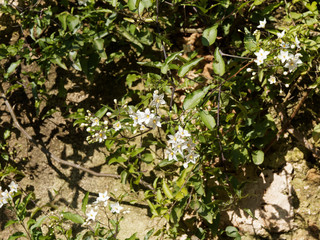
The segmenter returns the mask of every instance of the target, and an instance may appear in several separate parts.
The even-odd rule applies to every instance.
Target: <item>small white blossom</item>
[[[259,26],[258,24],[257,28],[265,28],[266,23],[266,19],[265,17],[263,21],[259,21]]]
[[[94,221],[95,221],[95,218],[97,214],[97,212],[95,212],[92,208],[90,212],[86,214],[87,218],[86,222],[87,220],[87,222],[91,220]]]
[[[156,106],[157,110],[158,109],[160,105],[166,104],[166,103],[163,98],[164,98],[164,94],[163,93],[159,95],[158,96],[158,92],[156,89],[153,94],[153,100],[151,101],[150,106]]]
[[[283,38],[285,34],[285,30],[281,31],[283,32],[277,33],[277,37],[279,38]]]
[[[176,154],[177,154],[174,150],[170,149],[166,149],[165,152],[166,155],[169,161],[173,160],[178,161]]]
[[[280,50],[280,52],[278,56],[277,57],[283,64],[287,59],[288,61],[289,55],[288,56],[289,52],[287,51]]]
[[[247,68],[246,71],[248,72],[252,72],[254,70],[251,68]]]
[[[268,80],[270,84],[275,84],[276,83],[276,79],[272,74]]]
[[[13,193],[18,191],[18,184],[13,181],[12,181],[9,186],[10,188],[10,193]]]
[[[110,197],[108,195],[107,191],[103,192],[105,193],[99,193],[99,196],[94,203],[96,203],[103,202],[105,207],[106,205],[107,207],[107,203]]]
[[[121,124],[119,121],[113,124],[113,129],[114,127],[115,131],[119,131],[121,128]]]
[[[110,204],[111,210],[112,213],[116,213],[119,214],[122,209],[124,208],[120,206],[119,202],[115,203]]]
[[[284,66],[284,67],[289,69],[289,72],[291,72],[295,70],[298,66],[302,64],[302,61],[298,58],[303,55],[299,54],[298,52],[296,55],[290,54],[288,58],[287,62]]]

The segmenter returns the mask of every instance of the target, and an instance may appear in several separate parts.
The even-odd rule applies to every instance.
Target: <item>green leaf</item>
[[[7,129],[4,131],[3,137],[5,141],[7,139],[10,137],[11,134],[11,131]]]
[[[134,44],[134,45],[140,53],[142,52],[144,48],[141,42],[134,36],[130,33],[123,27],[121,26],[122,27],[117,27],[117,32],[128,40],[132,43]]]
[[[320,124],[319,124],[315,126],[312,133],[312,137],[315,142],[318,142],[320,138]]]
[[[173,197],[172,193],[165,180],[163,180],[162,183],[162,188],[165,195],[170,199],[174,198]]]
[[[58,17],[59,20],[64,31],[65,30],[67,29],[67,16],[70,14],[67,12],[63,12],[59,14]]]
[[[130,153],[130,157],[133,157],[137,155],[146,149],[143,147],[141,148],[137,148],[133,151]]]
[[[214,54],[213,69],[215,73],[216,74],[220,76],[223,76],[225,72],[225,64],[223,59],[221,55],[218,46],[215,50]]]
[[[207,87],[195,91],[190,94],[187,95],[184,101],[183,106],[185,110],[191,109],[197,106],[206,94],[211,87],[212,86],[207,86]]]
[[[232,226],[228,226],[227,228],[226,226],[225,232],[226,230],[226,234],[228,237],[232,237],[235,238],[240,236],[239,232],[238,232],[237,228],[236,228]]]
[[[81,209],[84,214],[86,213],[86,209],[88,202],[89,192],[86,192],[86,193],[82,201],[82,205]]]
[[[80,17],[78,16],[68,15],[66,19],[66,22],[68,27],[71,32],[75,33],[78,29],[80,26],[81,20],[80,22]]]
[[[35,224],[32,225],[30,229],[31,232],[34,228],[37,228],[41,226],[44,221],[47,217],[48,216],[43,216],[39,218],[35,223]]]
[[[142,161],[146,163],[152,163],[153,161],[153,155],[150,153],[144,153],[141,158]]]
[[[113,163],[122,163],[128,161],[126,159],[120,156],[118,157],[114,157],[109,160],[108,164],[111,165]]]
[[[257,150],[252,153],[252,157],[254,164],[259,165],[263,163],[264,159],[264,152],[260,150]]]
[[[94,39],[93,43],[95,48],[96,49],[98,53],[102,60],[103,59],[107,59],[107,57],[106,53],[104,49],[104,40],[101,38],[97,39]]]
[[[204,110],[200,112],[200,116],[202,120],[208,129],[213,130],[216,125],[216,123],[214,117],[209,113],[207,112],[209,111]]]
[[[146,237],[145,235],[144,240],[149,240],[149,239],[152,235],[154,231],[154,229],[151,229],[151,230],[147,232]]]
[[[10,240],[14,240],[21,237],[27,237],[24,233],[20,232],[17,232],[13,234],[7,239]]]
[[[71,213],[72,212],[62,212],[63,217],[68,220],[70,220],[75,223],[79,224],[83,224],[85,222],[83,218],[80,215]]]
[[[178,75],[179,77],[183,77],[194,67],[201,61],[205,58],[202,57],[200,58],[194,59],[181,66],[178,71]]]
[[[4,226],[4,228],[6,228],[13,224],[20,222],[17,220],[8,220]]]
[[[67,66],[66,66],[64,62],[63,64],[61,57],[55,55],[54,57],[56,58],[51,58],[50,61],[55,64],[56,64],[62,68],[66,70],[68,70]]]
[[[96,117],[100,119],[105,115],[108,110],[108,107],[106,106],[104,106],[98,110],[95,114]]]
[[[167,58],[165,61],[165,62],[161,67],[161,72],[164,74],[166,74],[168,69],[169,69],[169,64],[179,56],[183,51],[179,51],[181,52],[177,52],[172,54],[168,57]]]
[[[147,199],[147,202],[150,208],[151,213],[155,216],[158,216],[158,213],[155,207],[150,201],[151,200]]]
[[[218,25],[217,24],[213,26],[204,30],[202,37],[202,43],[204,46],[208,46],[212,45],[215,41],[217,36],[217,29]]]
[[[136,8],[136,4],[137,0],[128,0],[128,6],[131,11],[135,10]]]
[[[179,188],[185,183],[185,179],[187,175],[187,173],[188,173],[192,170],[193,166],[191,164],[190,166],[182,171],[177,181],[176,182],[176,183]]]
[[[8,69],[7,70],[7,74],[9,75],[14,72],[16,68],[20,65],[21,61],[22,60],[18,60],[18,61],[11,63]]]
[[[249,30],[245,28],[245,32],[246,34],[244,38],[244,43],[245,47],[248,51],[252,52],[256,50],[257,46],[255,39],[255,37],[251,34]]]

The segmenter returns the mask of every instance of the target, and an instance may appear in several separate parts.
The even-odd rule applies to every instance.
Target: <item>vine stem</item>
[[[4,100],[4,102],[13,120],[15,127],[30,141],[35,144],[35,146],[39,148],[45,155],[61,165],[69,166],[70,167],[75,168],[88,173],[94,176],[101,177],[108,177],[118,179],[122,178],[121,177],[121,176],[117,174],[107,173],[100,173],[79,165],[62,159],[56,156],[52,153],[44,146],[42,145],[31,137],[19,123],[13,110],[10,103],[9,102],[4,93],[1,93],[1,96]],[[140,183],[144,186],[151,190],[155,189],[148,183],[140,179]]]

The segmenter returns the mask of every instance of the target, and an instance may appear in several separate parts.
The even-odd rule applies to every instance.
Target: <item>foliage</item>
[[[319,16],[317,2],[304,1],[206,1],[190,1],[176,0],[171,2],[156,0],[88,0],[48,2],[30,1],[20,8],[6,0],[0,11],[19,25],[18,39],[0,45],[0,58],[4,67],[2,71],[3,83],[8,83],[4,93],[9,96],[22,89],[32,95],[35,113],[34,118],[44,119],[59,109],[48,104],[52,96],[47,86],[48,78],[54,67],[75,74],[79,74],[94,84],[98,70],[110,68],[113,84],[125,79],[126,88],[124,96],[117,96],[114,102],[102,103],[102,107],[94,113],[87,109],[66,110],[67,101],[58,106],[65,116],[74,119],[74,126],[87,130],[89,143],[103,142],[109,153],[106,157],[106,164],[118,166],[122,184],[129,184],[133,191],[143,191],[145,200],[153,217],[164,218],[168,227],[150,230],[145,237],[169,238],[174,239],[184,234],[196,236],[200,239],[211,239],[215,234],[240,239],[240,234],[235,227],[229,226],[223,231],[219,225],[221,212],[235,206],[238,201],[245,197],[242,191],[244,183],[237,179],[236,174],[241,168],[251,164],[262,166],[272,144],[291,126],[305,133],[316,146],[319,142],[319,126],[318,111],[310,106],[319,99],[318,52],[320,39],[316,28]],[[113,215],[104,223],[95,219],[95,211],[87,211],[88,193],[83,200],[82,215],[70,211],[55,215],[35,217],[42,206],[29,211],[27,206],[34,197],[32,193],[18,192],[9,199],[8,208],[15,213],[16,219],[8,222],[7,226],[16,223],[22,224],[27,233],[14,233],[9,239],[26,236],[30,239],[55,239],[55,234],[62,234],[68,239],[116,239],[123,216],[119,204],[125,196],[113,196],[115,203],[103,206],[103,212]],[[310,105],[302,110],[308,118],[310,124],[302,124],[293,120],[306,98]],[[194,32],[195,44],[183,46],[178,40],[185,36],[190,37],[189,32]],[[70,221],[81,226],[81,233],[75,233],[63,223]],[[66,90],[62,82],[54,86],[65,100]],[[185,223],[185,216],[191,218],[194,224],[191,235]],[[203,64],[209,62],[212,69],[209,75],[204,74]],[[106,192],[97,202],[108,202]],[[5,150],[0,156],[7,161],[8,156]],[[35,64],[38,70],[24,70]],[[7,145],[1,142],[1,146],[4,151]],[[3,139],[10,137],[6,131]],[[138,239],[135,234],[128,239]]]

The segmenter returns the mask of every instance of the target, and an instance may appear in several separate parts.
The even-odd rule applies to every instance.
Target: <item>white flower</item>
[[[263,21],[259,21],[259,26],[258,24],[257,28],[265,28],[266,23],[266,19],[265,17]]]
[[[13,181],[12,181],[9,186],[10,188],[10,193],[17,192],[18,190],[18,184]]]
[[[113,129],[114,127],[115,131],[117,131],[121,129],[121,124],[119,121],[113,124]]]
[[[283,38],[285,34],[285,30],[284,29],[281,33],[277,33],[277,37],[279,38]]]
[[[150,127],[154,129],[157,127],[161,127],[160,117],[159,116],[155,116],[155,117],[151,119],[148,125]]]
[[[283,64],[287,59],[288,61],[289,55],[288,57],[289,52],[287,51],[280,50],[280,52],[278,56],[277,57]]]
[[[99,193],[99,196],[94,203],[96,203],[103,202],[105,207],[106,205],[107,207],[107,203],[110,197],[108,195],[107,191],[103,192],[105,193]]]
[[[0,208],[4,205],[8,203],[7,198],[1,197],[0,198]]]
[[[281,47],[286,49],[290,47],[289,43],[287,43],[281,40],[280,43],[280,45]]]
[[[88,0],[78,0],[78,4],[81,5],[87,6]]]
[[[189,139],[188,141],[184,143],[187,147],[186,149],[189,153],[194,150],[195,146],[195,143],[193,143],[192,139]]]
[[[170,144],[175,145],[179,143],[182,143],[184,141],[179,134],[176,133],[175,135],[169,135],[167,136],[171,139],[167,142]]]
[[[101,144],[102,141],[107,139],[106,133],[102,130],[100,131],[99,132],[95,134],[96,140],[100,142]]]
[[[191,136],[191,134],[186,130],[184,130],[180,125],[178,131],[176,134],[178,134],[178,136],[182,137],[182,138]]]
[[[267,55],[271,52],[269,51],[265,51],[262,49],[258,50],[260,51],[254,53],[257,57],[258,58],[264,59],[263,60],[267,58]]]
[[[150,112],[149,108],[147,108],[144,113],[143,120],[146,124],[149,124],[150,120],[154,118],[155,115],[154,114]]]
[[[99,126],[100,121],[99,123],[99,118],[96,117],[91,119],[92,123],[91,125],[92,127],[97,126]]]
[[[284,71],[283,74],[284,75],[286,76],[288,73],[287,71]]]
[[[298,58],[303,55],[299,54],[298,52],[296,55],[290,54],[288,58],[287,62],[284,66],[284,67],[289,69],[289,72],[291,72],[295,70],[298,66],[298,65],[302,64],[302,61]]]
[[[257,64],[257,65],[261,65],[263,62],[267,57],[267,55],[271,52],[269,51],[265,51],[262,49],[258,50],[260,51],[253,53],[258,57],[256,58],[258,59],[254,60]]]
[[[111,210],[112,213],[116,213],[119,214],[122,209],[124,208],[120,206],[118,201],[117,203],[116,203],[114,203],[110,204]]]
[[[8,190],[6,190],[1,193],[2,197],[3,198],[7,200],[7,199],[11,199],[12,197],[11,198],[11,194],[12,193],[8,192]]]
[[[138,114],[133,112],[133,113],[129,115],[133,120],[134,121],[133,125],[134,127],[138,125],[136,124],[139,124],[139,118]],[[138,111],[139,113],[139,110]]]
[[[97,214],[97,212],[95,212],[92,208],[90,212],[86,214],[87,218],[86,222],[87,221],[88,222],[90,220],[95,221],[95,218]]]
[[[251,68],[247,68],[246,71],[248,72],[252,72],[254,70]]]
[[[170,149],[165,149],[165,153],[167,157],[169,160],[169,161],[173,160],[178,161],[176,154],[176,152],[174,150]]]
[[[153,99],[150,104],[150,106],[156,106],[157,110],[158,109],[160,105],[166,104],[166,102],[162,99],[164,98],[164,94],[162,94],[158,95],[158,90],[155,90],[153,94]]]
[[[272,74],[268,80],[270,84],[275,84],[276,83],[276,79]]]

